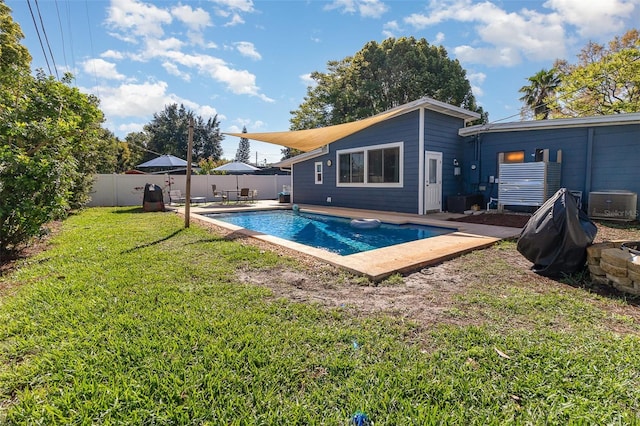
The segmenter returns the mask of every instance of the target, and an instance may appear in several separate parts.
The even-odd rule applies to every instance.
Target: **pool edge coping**
[[[473,251],[488,247],[503,239],[515,237],[520,233],[520,229],[463,223],[432,219],[425,216],[418,217],[390,212],[364,211],[349,209],[331,209],[315,206],[305,206],[300,209],[306,212],[345,217],[363,217],[362,213],[388,223],[401,224],[411,223],[441,227],[458,230],[447,234],[343,256],[323,250],[248,229],[204,216],[208,213],[223,213],[219,211],[206,211],[192,212],[197,218],[233,232],[296,251],[357,274],[365,276],[373,281],[379,281],[395,273],[406,273],[443,262]],[[279,207],[269,208],[243,209],[239,211],[277,210],[287,210],[285,206]],[[395,216],[396,220],[389,219]],[[385,220],[379,219],[384,216]]]

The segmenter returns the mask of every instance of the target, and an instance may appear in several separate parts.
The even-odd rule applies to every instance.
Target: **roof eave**
[[[628,113],[624,114],[571,118],[544,120],[526,121],[503,123],[485,124],[467,127],[459,129],[458,134],[463,137],[486,133],[508,132],[521,131],[580,127],[591,126],[604,126],[634,124],[640,124],[640,113]]]
[[[275,167],[284,168],[290,168],[294,164],[324,155],[328,153],[328,146],[326,145],[317,149],[292,157],[288,158],[272,165]]]

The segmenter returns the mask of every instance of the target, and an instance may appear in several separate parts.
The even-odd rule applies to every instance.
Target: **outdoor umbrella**
[[[238,174],[246,174],[253,173],[260,168],[258,168],[243,162],[234,161],[215,168],[212,170],[217,171],[224,171],[236,175],[236,190],[240,189],[239,188],[238,178]]]
[[[187,167],[187,161],[169,154],[165,154],[148,161],[137,166],[139,168],[157,168],[180,167]]]

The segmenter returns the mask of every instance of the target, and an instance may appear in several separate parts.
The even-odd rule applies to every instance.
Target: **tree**
[[[103,114],[99,109],[97,98],[81,93],[77,88],[71,87],[72,76],[66,73],[61,82],[39,70],[32,77],[30,67],[30,54],[20,43],[23,36],[19,26],[12,21],[9,8],[0,0],[0,201],[0,255],[19,250],[32,237],[38,234],[44,224],[54,219],[62,218],[70,209],[80,207],[88,200],[94,175],[106,153],[110,151],[110,144],[105,142],[102,128]]]
[[[235,157],[235,161],[241,162],[248,163],[250,159],[250,144],[249,139],[242,137],[240,140],[238,148]],[[246,125],[241,132],[243,133],[247,133]]]
[[[171,104],[165,107],[161,113],[155,113],[151,122],[144,126],[144,130],[147,134],[148,139],[146,148],[151,151],[145,154],[144,160],[150,160],[155,154],[153,152],[161,154],[170,154],[180,158],[186,158],[188,143],[188,131],[190,118],[194,118],[192,158],[196,161],[203,158],[211,157],[215,160],[219,159],[222,154],[221,142],[224,138],[220,133],[217,115],[205,122],[203,118],[195,115],[192,111],[187,111],[184,105]]]
[[[124,141],[119,141],[119,147],[117,167],[116,172],[123,172],[134,169],[137,165],[142,163],[146,151],[146,147],[148,143],[148,135],[144,132],[132,132],[127,134]]]
[[[522,116],[532,116],[536,119],[548,119],[551,112],[549,105],[553,101],[556,90],[560,83],[560,78],[554,68],[550,70],[543,69],[533,76],[528,78],[529,85],[520,88],[519,92],[524,94],[520,99],[525,105],[522,110]]]
[[[365,118],[425,96],[482,113],[482,109],[477,107],[466,73],[457,60],[449,59],[445,48],[431,45],[424,39],[417,40],[411,37],[397,39],[393,38],[386,39],[380,44],[374,41],[369,42],[353,56],[337,61],[328,61],[326,73],[316,71],[310,74],[316,85],[308,88],[304,101],[297,110],[291,112],[291,130],[297,130],[327,126]]]
[[[561,111],[562,115],[570,117],[596,115],[603,115],[634,112],[640,111],[640,35],[637,29],[628,30],[622,37],[616,37],[606,46],[591,42],[584,47],[578,57],[578,63],[573,65],[563,60],[557,60],[555,66],[561,74],[561,83],[557,90],[557,96],[554,107]]]
[[[281,160],[283,160],[294,157],[303,153],[304,152],[293,148],[286,147],[280,150],[282,155]]]

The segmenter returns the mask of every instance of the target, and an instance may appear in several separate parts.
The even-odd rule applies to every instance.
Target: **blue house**
[[[542,176],[542,192],[561,186],[582,194],[586,204],[586,195],[595,191],[616,189],[640,192],[640,114],[635,114],[466,126],[480,116],[476,113],[426,97],[363,120],[323,128],[283,132],[230,134],[235,136],[268,142],[303,150],[304,154],[280,162],[278,166],[291,170],[292,178],[291,201],[295,203],[424,214],[431,212],[463,210],[471,204],[481,204],[501,200],[504,205],[537,206],[543,201],[537,193],[532,198],[509,192],[503,178],[503,192],[500,196],[501,170],[504,178],[513,172],[522,178],[523,187]]]
[[[428,98],[423,98],[369,118],[350,123],[322,128],[288,132],[232,134],[238,136],[279,144],[307,151],[306,153],[279,163],[280,167],[291,169],[292,175],[291,201],[295,203],[333,206],[423,214],[427,212],[443,210],[446,195],[463,191],[462,176],[455,174],[455,165],[464,155],[464,139],[457,132],[469,122],[480,118],[477,113]]]
[[[465,191],[482,193],[485,200],[498,199],[504,192],[500,193],[500,185],[505,183],[500,175],[500,168],[519,167],[531,173],[532,163],[556,163],[559,175],[559,186],[566,188],[579,196],[584,209],[588,208],[590,194],[623,192],[640,193],[640,112],[615,115],[491,124],[474,126],[459,129],[459,134],[465,138],[464,163],[476,169],[477,173],[465,173]],[[517,204],[534,206],[539,204],[521,194],[510,199]],[[593,216],[597,215],[592,208],[600,208],[595,203],[588,211]],[[519,196],[523,198],[522,204],[516,201]],[[633,210],[638,211],[637,199]]]

